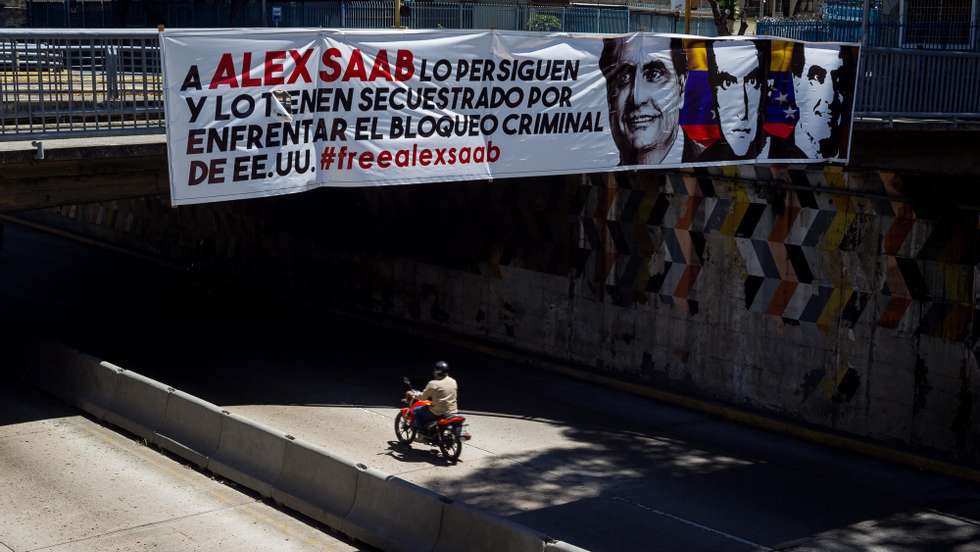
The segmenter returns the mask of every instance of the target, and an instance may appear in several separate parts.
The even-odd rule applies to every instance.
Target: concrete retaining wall
[[[980,369],[977,362],[978,316],[977,212],[960,207],[980,202],[966,183],[883,172],[842,173],[839,169],[729,168],[688,172],[648,172],[486,183],[452,183],[400,188],[329,190],[298,196],[169,209],[164,201],[150,198],[63,208],[32,214],[36,220],[217,273],[238,275],[253,282],[281,281],[307,300],[440,328],[582,366],[598,373],[717,401],[885,443],[969,462],[980,462]]]
[[[246,487],[366,543],[390,552],[415,552],[437,549],[441,552],[468,552],[475,549],[467,538],[479,538],[505,547],[492,550],[543,552],[548,545],[557,550],[578,550],[523,527],[466,507],[436,493],[380,471],[347,461],[281,432],[235,414],[140,375],[112,365],[53,342],[38,340],[24,343],[18,362],[21,376],[92,415],[130,431],[203,468]]]

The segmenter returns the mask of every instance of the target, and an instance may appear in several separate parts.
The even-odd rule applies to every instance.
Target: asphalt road
[[[85,417],[36,390],[12,381],[0,386],[0,550],[22,552],[43,550],[53,552],[188,551],[307,551],[349,552],[357,549],[250,496],[218,482]]]
[[[0,308],[18,322],[7,330],[50,333],[85,351],[150,376],[378,468],[503,515],[593,551],[730,551],[776,548],[798,550],[980,550],[980,487],[808,444],[466,351],[308,311],[299,313],[247,292],[197,285],[184,276],[147,263],[8,225],[6,249],[0,254]],[[422,384],[430,364],[439,358],[449,361],[461,386],[460,401],[473,435],[458,465],[447,466],[430,447],[394,447],[393,418],[402,392],[400,377],[406,374]]]

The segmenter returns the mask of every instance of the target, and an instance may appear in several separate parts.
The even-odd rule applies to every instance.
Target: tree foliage
[[[528,25],[528,29],[531,31],[552,32],[561,31],[561,21],[557,16],[537,13],[531,15]]]

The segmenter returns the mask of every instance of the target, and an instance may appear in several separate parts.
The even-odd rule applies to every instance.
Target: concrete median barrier
[[[340,527],[343,520],[351,510],[356,496],[358,469],[352,462],[335,456],[324,450],[298,440],[286,440],[283,463],[280,477],[272,495],[273,500],[285,506],[308,516],[332,527]]]
[[[104,420],[108,411],[112,408],[120,373],[123,369],[110,363],[106,362],[85,354],[80,354],[77,368],[78,372],[77,385],[74,404],[99,420]]]
[[[213,456],[209,460],[207,467],[211,472],[241,484],[266,497],[271,497],[282,470],[286,440],[285,435],[251,420],[229,413],[223,412],[219,445]]]
[[[151,442],[156,442],[157,431],[162,427],[171,390],[166,385],[131,371],[123,371],[118,374],[111,406],[105,414],[105,421],[122,428]]]
[[[588,552],[587,550],[562,541],[554,541],[547,544],[545,548],[545,552]]]
[[[220,443],[222,421],[223,415],[220,408],[213,404],[179,390],[175,390],[169,394],[162,423],[153,440],[160,447],[193,463],[199,467],[206,468],[210,457],[214,455]]]
[[[439,535],[443,509],[449,500],[429,490],[395,477],[391,477],[377,470],[361,467],[358,474],[356,499],[350,513],[341,526],[341,531],[352,537],[389,552],[406,552],[429,551],[435,547]]]
[[[547,537],[520,525],[454,502],[423,487],[332,455],[325,450],[219,408],[214,404],[51,341],[22,343],[21,372],[24,378],[99,418],[141,436],[172,453],[366,543],[389,552],[431,551],[436,552],[586,552],[579,548]]]
[[[496,552],[500,551],[517,552],[544,552],[547,537],[526,527],[499,517],[485,513],[460,503],[454,503],[445,505],[439,538],[433,552]]]

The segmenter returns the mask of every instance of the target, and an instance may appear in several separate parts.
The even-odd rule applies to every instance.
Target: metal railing
[[[968,20],[960,21],[938,21],[914,24],[885,23],[874,21],[869,25],[866,43],[870,47],[980,52],[980,38],[977,27]],[[757,34],[784,37],[812,41],[831,41],[862,42],[862,21],[816,19],[804,20],[782,19],[762,19],[757,22]]]
[[[859,23],[863,20],[864,0],[828,0],[823,3],[821,10],[823,19],[839,21],[854,21]],[[879,0],[871,0],[872,15],[876,15],[878,8]]]
[[[113,134],[159,132],[163,129],[162,77],[158,37],[156,31],[18,31],[0,30],[0,140],[27,136]]]
[[[863,53],[863,71],[858,83],[858,91],[855,109],[859,116],[888,119],[901,118],[926,118],[950,120],[980,120],[980,54],[960,52],[920,51],[897,49],[867,48]]]
[[[0,30],[0,140],[44,137],[155,133],[164,131],[162,79],[157,31],[151,30],[89,31],[28,30],[20,31]],[[957,120],[980,120],[980,55],[975,53],[878,48],[865,48],[855,108],[857,118],[923,118]]]
[[[264,26],[354,28],[387,28],[393,25],[393,0],[361,0],[282,2],[267,0],[265,13],[258,2],[235,4],[219,1],[205,3],[176,0],[165,2],[146,1],[122,3],[105,0],[68,0],[59,2],[35,1],[29,3],[29,26],[56,28],[156,27],[159,23],[169,27],[243,27]],[[671,9],[669,0],[631,1],[626,5],[601,5],[537,6],[526,3],[487,0],[474,2],[432,1],[418,2],[404,1],[409,13],[400,20],[407,28],[484,29],[620,33],[640,31],[674,32],[684,29]],[[692,20],[692,32],[708,36],[717,34],[705,1]]]

